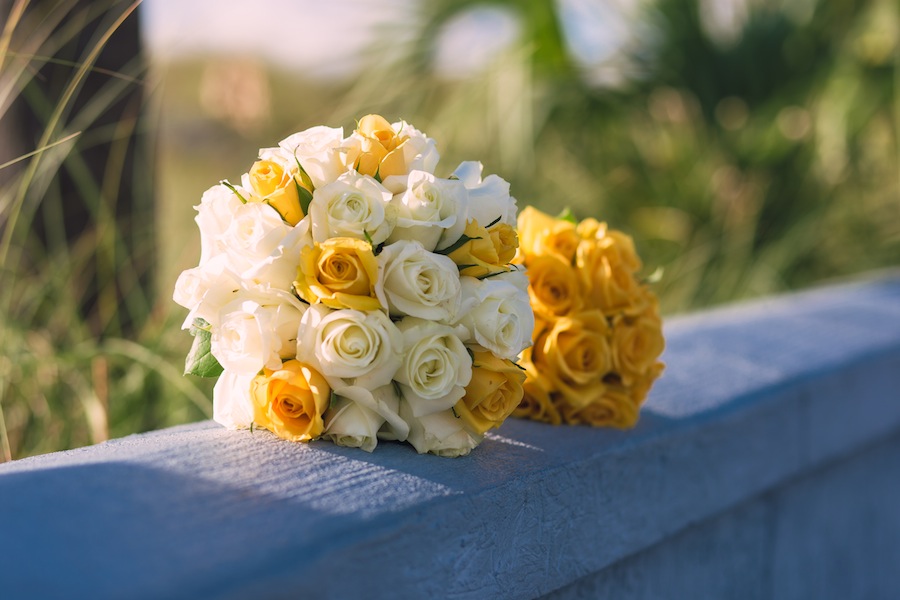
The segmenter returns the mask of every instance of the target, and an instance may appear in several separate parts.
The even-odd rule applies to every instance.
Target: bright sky
[[[330,0],[253,0],[246,2],[223,2],[219,0],[146,0],[143,4],[145,38],[152,53],[165,58],[182,55],[210,53],[261,57],[286,66],[306,69],[317,75],[345,75],[351,73],[355,65],[354,56],[373,40],[380,24],[410,21],[416,4],[415,0]]]
[[[165,59],[181,55],[211,53],[261,57],[291,68],[300,68],[315,76],[338,77],[352,75],[358,65],[357,57],[388,26],[399,32],[414,23],[416,10],[422,0],[254,0],[247,2],[223,2],[219,0],[146,0],[143,4],[145,37],[151,52]],[[515,39],[518,29],[517,20],[501,10],[484,8],[461,16],[447,28],[438,43],[437,69],[449,76],[463,75],[474,70]],[[584,63],[595,64],[613,53],[629,37],[628,20],[623,14],[631,11],[640,0],[558,0],[571,47]]]

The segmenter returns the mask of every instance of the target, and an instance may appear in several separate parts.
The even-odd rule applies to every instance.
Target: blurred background
[[[408,121],[437,140],[442,157],[437,174],[447,176],[461,160],[477,160],[509,181],[521,207],[529,203],[555,214],[566,205],[580,218],[595,217],[634,236],[647,275],[662,273],[655,287],[667,316],[900,265],[900,69],[900,10],[895,0],[339,0],[257,0],[252,3],[94,0],[0,0],[0,422],[0,460],[73,447],[211,416],[211,382],[180,375],[191,337],[179,330],[185,311],[170,300],[177,273],[196,264],[200,247],[192,210],[204,190],[222,179],[238,180],[256,158],[256,150],[317,123],[353,129],[356,119],[370,112]]]

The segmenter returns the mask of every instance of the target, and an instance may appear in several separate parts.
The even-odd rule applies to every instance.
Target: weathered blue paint
[[[548,600],[597,599],[602,598],[640,600],[713,598],[717,599],[895,599],[900,589],[897,568],[900,555],[900,466],[900,436],[895,436],[816,471],[786,483],[714,517],[691,526],[644,551],[635,554],[544,597]]]
[[[653,391],[636,430],[623,432],[510,421],[465,459],[418,456],[409,446],[382,442],[373,454],[322,443],[290,444],[265,433],[231,432],[207,422],[124,438],[92,447],[0,465],[0,597],[71,598],[340,598],[353,597],[447,598],[622,597],[741,597],[756,598],[900,596],[900,578],[888,566],[900,564],[900,277],[834,287],[673,319],[666,324],[668,369]]]

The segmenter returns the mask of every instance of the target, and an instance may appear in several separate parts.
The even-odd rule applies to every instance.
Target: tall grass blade
[[[37,145],[40,148],[48,146],[51,138],[58,126],[62,116],[93,64],[112,35],[140,4],[142,0],[136,0],[106,29],[71,79],[49,118],[43,134]],[[31,158],[28,168],[23,175],[18,191],[10,211],[9,219],[3,232],[3,237],[0,241],[0,263],[6,263],[10,246],[16,227],[16,223],[29,186],[38,170],[42,154],[37,154]]]
[[[55,147],[70,141],[78,137],[82,132],[78,131],[68,135],[57,141],[8,161],[0,165],[0,170],[8,167]]]

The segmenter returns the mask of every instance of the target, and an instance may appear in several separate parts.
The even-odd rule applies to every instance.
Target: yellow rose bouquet
[[[317,126],[290,136],[273,148],[265,148],[238,184],[223,181],[206,191],[196,209],[201,239],[200,265],[183,272],[175,285],[174,300],[190,311],[184,325],[196,338],[186,361],[186,373],[218,378],[213,392],[214,419],[233,429],[267,429],[283,439],[303,442],[321,438],[372,452],[379,440],[409,441],[418,452],[454,456],[466,454],[510,415],[522,399],[525,374],[513,361],[531,343],[534,318],[528,299],[526,276],[512,261],[517,250],[516,205],[507,182],[495,175],[483,176],[480,162],[464,162],[447,178],[434,175],[438,159],[435,141],[405,122],[391,123],[377,115],[367,115],[347,138],[341,129]]]
[[[513,415],[558,424],[562,423],[629,428],[636,423],[640,408],[653,382],[662,373],[663,365],[658,359],[665,347],[657,299],[647,286],[637,278],[641,263],[630,237],[593,219],[577,223],[573,220],[552,217],[528,206],[518,216],[519,249],[516,261],[526,266],[529,282],[528,291],[536,322],[533,334],[533,346],[523,351],[520,363],[526,371],[523,400]]]

